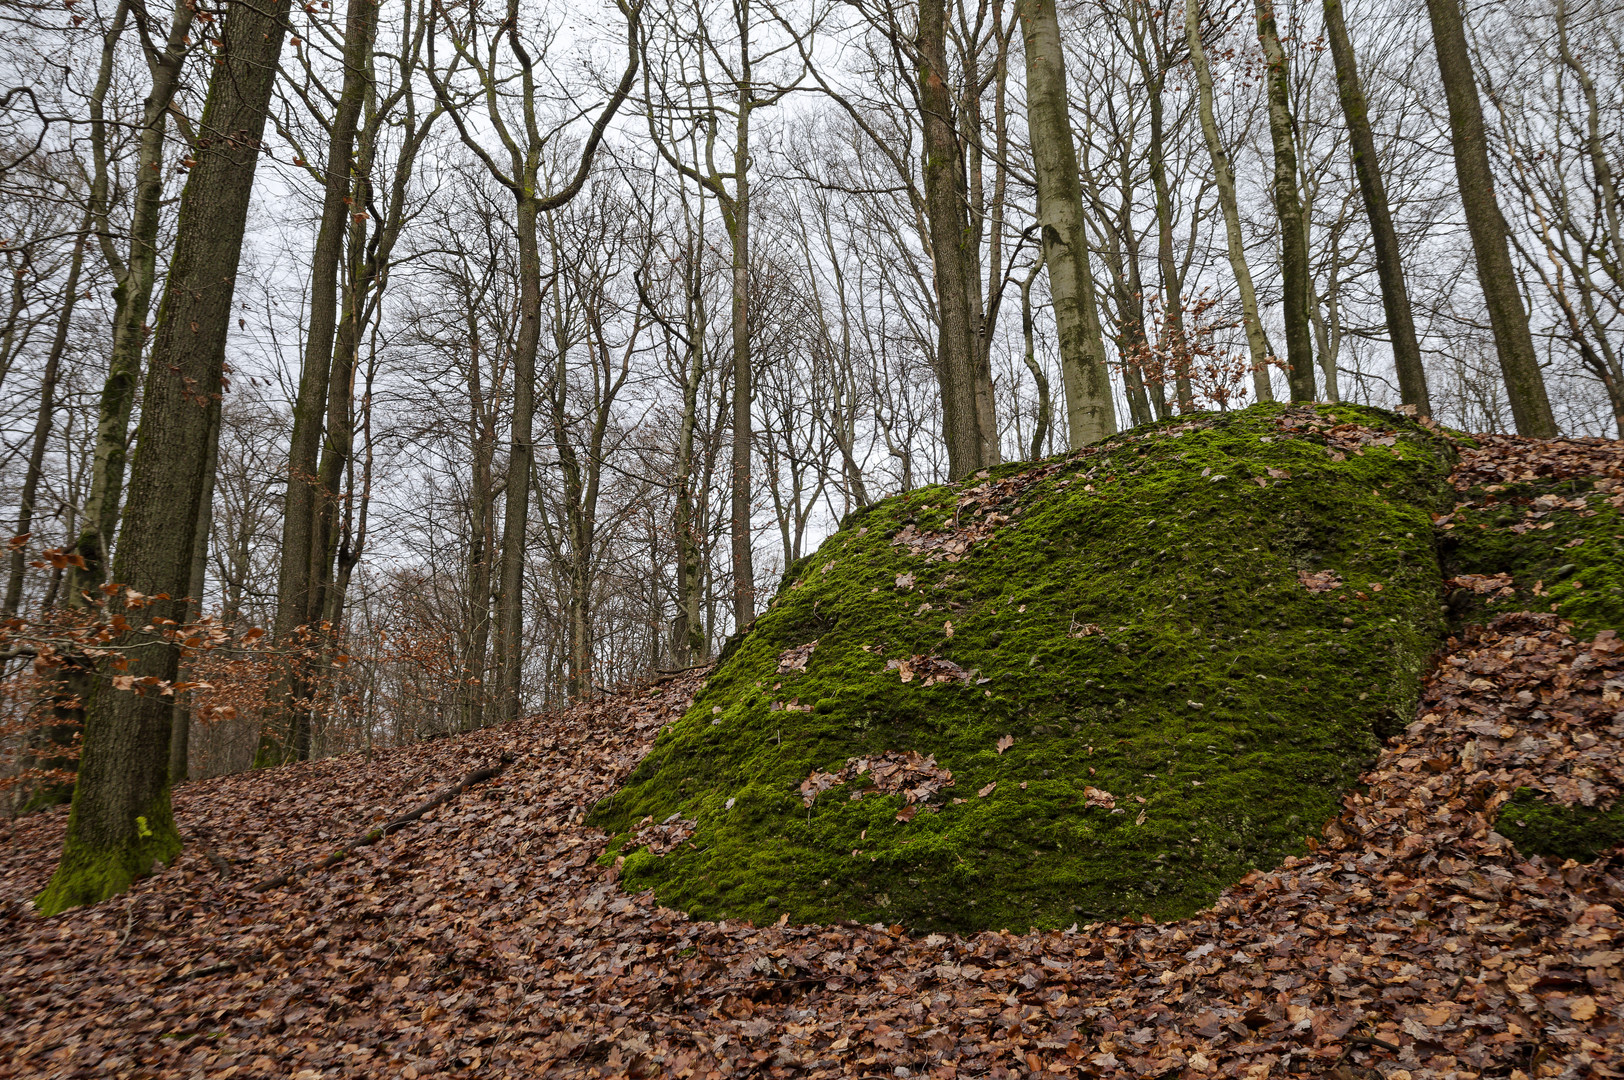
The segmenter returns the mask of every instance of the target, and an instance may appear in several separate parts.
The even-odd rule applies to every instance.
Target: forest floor
[[[1581,636],[1550,612],[1501,614],[1445,643],[1415,722],[1390,744],[1307,855],[1244,878],[1210,910],[1183,921],[1092,924],[1061,932],[914,936],[898,925],[769,926],[697,921],[617,888],[614,867],[599,864],[606,837],[580,823],[690,702],[703,674],[674,678],[500,728],[414,746],[187,784],[174,797],[185,853],[119,899],[43,921],[25,903],[49,878],[67,818],[61,810],[0,825],[0,1075],[21,1077],[658,1076],[1329,1076],[1349,1078],[1624,1077],[1624,847],[1587,864],[1523,857],[1492,827],[1500,808],[1524,786],[1603,804],[1624,788],[1624,642],[1611,631]],[[1561,461],[1610,459],[1609,475],[1624,475],[1624,446],[1497,439],[1463,459],[1460,484],[1560,475]],[[394,820],[471,773],[501,767],[432,812],[322,868],[349,839]]]

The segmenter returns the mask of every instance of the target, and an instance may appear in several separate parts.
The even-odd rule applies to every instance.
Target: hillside
[[[174,801],[188,845],[179,861],[108,904],[40,921],[22,903],[48,878],[66,817],[57,811],[0,825],[0,1073],[21,1076],[421,1076],[646,1075],[898,1075],[1343,1076],[1617,1076],[1624,995],[1624,861],[1618,853],[1624,651],[1616,635],[1620,445],[1484,438],[1462,448],[1439,507],[1444,604],[1454,628],[1412,686],[1415,702],[1353,786],[1301,829],[1303,850],[1222,890],[1213,906],[1178,921],[1090,921],[1037,932],[918,933],[900,924],[705,921],[659,905],[653,892],[622,889],[607,836],[582,820],[647,758],[662,727],[677,733],[725,687],[696,674],[467,737],[184,785]],[[395,818],[469,774],[501,770],[388,836],[319,869],[345,840]],[[954,770],[957,795],[977,799],[964,765]],[[1019,762],[1021,734],[991,765]],[[753,663],[784,663],[774,640]],[[1092,634],[1064,639],[1066,648],[1097,648]]]

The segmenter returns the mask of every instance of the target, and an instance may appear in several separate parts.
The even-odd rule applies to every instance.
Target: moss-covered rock
[[[1500,589],[1481,581],[1479,589],[1455,588],[1448,595],[1451,619],[1456,626],[1485,621],[1501,612],[1522,610],[1551,611],[1574,621],[1577,634],[1624,628],[1624,512],[1614,503],[1623,487],[1611,479],[1565,478],[1472,487],[1442,525],[1439,544],[1445,577],[1507,575],[1511,583]]]
[[[1564,805],[1551,801],[1532,789],[1524,787],[1517,790],[1511,799],[1503,805],[1496,823],[1496,830],[1511,840],[1521,853],[1582,862],[1594,861],[1600,854],[1624,843],[1624,804],[1605,810],[1575,805]]]
[[[1444,486],[1454,453],[1441,437],[1394,414],[1352,406],[1264,406],[1143,428],[1066,458],[999,468],[961,484],[920,489],[857,513],[798,569],[619,793],[597,806],[593,820],[616,835],[627,888],[654,887],[663,903],[704,916],[823,921],[846,918],[942,929],[1057,927],[1109,916],[1190,914],[1253,867],[1273,865],[1322,828],[1385,734],[1408,722],[1439,629],[1441,580],[1430,518],[1453,503]]]

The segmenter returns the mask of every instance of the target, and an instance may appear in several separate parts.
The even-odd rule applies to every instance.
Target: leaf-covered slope
[[[1055,926],[1121,915],[1185,916],[1253,867],[1274,865],[1324,823],[1385,735],[1410,721],[1427,657],[1438,639],[1440,578],[1430,519],[1440,509],[1454,451],[1437,435],[1390,413],[1353,407],[1261,407],[1138,430],[1076,455],[891,498],[855,517],[805,561],[619,793],[596,808],[593,820],[621,836],[627,887],[655,887],[662,902],[707,917],[886,920],[924,929]]]

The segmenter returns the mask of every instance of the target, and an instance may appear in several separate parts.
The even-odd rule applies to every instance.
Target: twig
[[[221,881],[229,880],[231,873],[231,867],[229,861],[222,857],[209,846],[208,840],[209,834],[206,829],[196,826],[193,830],[196,842],[204,855],[216,868]]]
[[[1400,1046],[1376,1037],[1357,1035],[1349,1035],[1347,1040],[1354,1044],[1379,1047],[1390,1051],[1397,1052],[1401,1050]]]
[[[497,764],[481,768],[467,774],[456,784],[447,788],[406,814],[378,828],[370,830],[345,843],[313,867],[297,866],[284,873],[264,880],[254,886],[254,890],[262,892],[287,885],[306,872],[325,870],[341,862],[355,850],[372,844],[420,819],[429,812],[450,801],[471,787],[489,780],[501,774],[515,759],[511,754],[503,753]]]
[[[216,974],[236,971],[238,967],[236,962],[228,961],[190,970],[184,973],[172,974],[159,980],[159,982],[183,982]]]
[[[133,932],[135,921],[135,900],[132,896],[126,903],[126,917],[124,929],[119,939],[111,947],[102,959],[102,963],[106,963],[114,958],[128,940]]]

